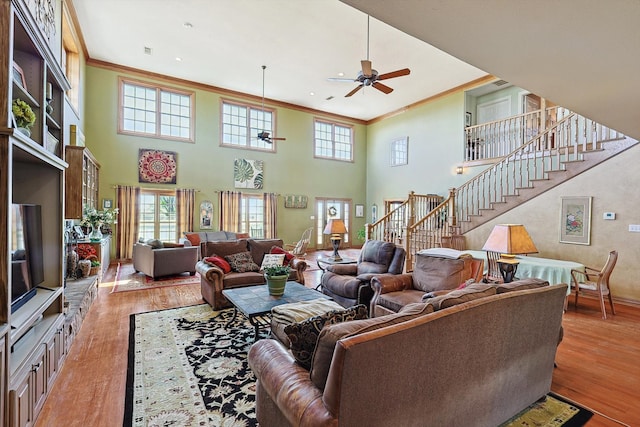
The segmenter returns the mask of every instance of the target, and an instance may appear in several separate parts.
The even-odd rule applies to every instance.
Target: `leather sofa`
[[[222,289],[265,284],[265,279],[263,273],[259,271],[235,272],[233,271],[226,273],[219,267],[208,263],[205,259],[212,256],[223,257],[243,252],[249,252],[255,264],[261,266],[264,255],[271,252],[272,246],[283,247],[283,241],[279,239],[251,239],[244,239],[221,241],[212,241],[204,242],[201,246],[203,259],[197,262],[195,267],[201,278],[201,292],[204,300],[211,305],[213,309],[218,310],[232,306],[222,294]],[[289,280],[298,282],[304,285],[304,272],[308,266],[305,260],[293,257],[289,264],[291,268]]]
[[[567,285],[548,286],[546,281],[533,286],[530,282],[521,289],[515,283],[500,291],[500,285],[476,284],[433,299],[428,303],[411,304],[396,314],[324,326],[318,338],[310,372],[303,368],[278,340],[268,339],[258,341],[249,349],[248,362],[257,379],[256,400],[257,420],[262,427],[281,426],[450,426],[459,425],[498,426],[548,393],[550,389]]]
[[[356,264],[336,264],[328,266],[322,276],[321,281],[322,292],[330,297],[345,308],[359,304],[369,307],[373,292],[370,285],[371,278],[376,275],[399,274],[403,272],[406,255],[405,250],[393,243],[376,240],[367,240],[363,246]]]
[[[387,275],[375,276],[371,281],[373,295],[370,305],[370,316],[374,317],[398,312],[403,307],[412,303],[421,302],[424,295],[428,293],[435,295],[448,292],[464,285],[467,281],[476,282],[482,282],[484,260],[474,258],[452,249],[438,249],[417,253],[413,272],[391,276]]]
[[[155,248],[151,245],[141,242],[134,244],[132,258],[133,266],[136,272],[141,272],[155,279],[158,277],[183,273],[188,271],[191,275],[195,275],[196,264],[198,260],[198,247],[169,247]]]

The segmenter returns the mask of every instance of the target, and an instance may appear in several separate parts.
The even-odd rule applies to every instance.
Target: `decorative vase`
[[[76,277],[77,266],[79,258],[77,253],[75,250],[71,250],[68,254],[67,259],[67,268],[66,277],[68,278],[75,279]]]
[[[29,129],[24,127],[18,127],[18,130],[22,133],[29,137],[30,137],[31,133]]]
[[[91,230],[89,234],[89,237],[90,241],[97,242],[102,240],[103,236],[100,226],[97,226],[91,225]]]
[[[289,277],[285,275],[281,276],[268,276],[264,275],[267,283],[268,289],[269,294],[273,296],[281,296],[284,294],[286,283]]]
[[[81,277],[84,278],[89,276],[91,268],[91,262],[92,261],[84,259],[86,260],[82,260],[78,261],[78,269],[81,273]]]

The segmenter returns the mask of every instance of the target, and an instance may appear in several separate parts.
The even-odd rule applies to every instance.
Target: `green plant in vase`
[[[30,129],[33,125],[35,123],[36,117],[30,105],[24,101],[20,99],[14,99],[12,105],[12,112],[17,126],[19,130],[28,136],[30,136],[31,132]]]
[[[276,296],[280,296],[284,294],[286,283],[288,279],[291,270],[289,266],[279,265],[265,266],[263,270],[267,284],[270,295]]]

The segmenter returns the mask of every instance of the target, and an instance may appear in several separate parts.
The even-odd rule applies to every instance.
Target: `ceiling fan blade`
[[[379,75],[377,79],[378,80],[382,80],[397,77],[408,75],[410,74],[410,69],[406,68],[403,69]]]
[[[282,137],[271,137],[270,140],[286,140],[286,138]]]
[[[393,90],[392,88],[376,81],[376,82],[373,83],[372,86],[384,93],[387,94],[391,93]]]
[[[365,84],[361,84],[347,94],[346,93],[345,97],[349,97],[351,96],[361,89],[364,85]]]
[[[357,80],[350,78],[327,78],[328,81],[346,82],[352,82],[357,81]]]
[[[363,60],[361,61],[362,71],[363,75],[367,76],[371,76],[372,74],[372,64],[370,60]]]

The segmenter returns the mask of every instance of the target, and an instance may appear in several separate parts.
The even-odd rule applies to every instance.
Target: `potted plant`
[[[279,296],[283,295],[284,293],[286,283],[289,277],[290,270],[290,266],[278,265],[273,265],[264,267],[264,276],[266,280],[269,292],[270,295]]]
[[[19,130],[28,136],[31,134],[30,128],[35,122],[36,116],[28,103],[20,99],[14,99],[12,105],[12,112]]]

